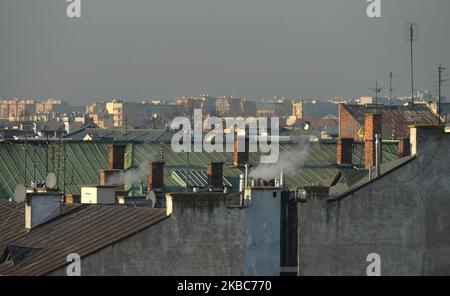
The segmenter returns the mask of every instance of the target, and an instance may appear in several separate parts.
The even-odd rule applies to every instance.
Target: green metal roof
[[[55,172],[58,176],[58,185],[62,190],[65,186],[67,194],[80,194],[80,185],[99,184],[99,170],[108,168],[107,158],[108,150],[108,143],[88,142],[68,142],[64,144],[52,143],[47,150],[44,144],[35,143],[26,145],[5,142],[0,144],[0,198],[11,198],[17,184],[25,183],[29,186],[35,174],[37,180],[45,180],[46,172]],[[164,161],[166,162],[165,171],[165,183],[167,192],[183,191],[184,187],[173,175],[174,171],[187,168],[187,156],[189,160],[189,169],[206,170],[209,162],[224,162],[224,177],[231,182],[234,188],[238,188],[241,169],[232,166],[233,154],[228,152],[218,153],[174,153],[169,144],[163,144]],[[291,171],[285,171],[285,183],[292,188],[333,180],[339,172],[339,168],[336,165],[336,143],[310,143],[303,164]],[[135,168],[151,161],[159,161],[161,156],[160,143],[142,143],[133,145],[132,164]],[[383,143],[383,161],[386,162],[398,159],[397,143]],[[353,164],[364,164],[363,144],[357,142],[354,146]],[[299,144],[280,144],[280,155],[300,148]],[[259,162],[260,153],[250,153],[250,162],[254,164]],[[65,166],[65,174],[61,171]]]
[[[206,170],[209,162],[224,162],[224,177],[228,179],[232,183],[234,188],[238,188],[239,184],[239,176],[243,173],[241,169],[233,167],[232,163],[233,159],[233,154],[228,152],[218,153],[209,153],[205,152],[197,153],[174,153],[169,144],[163,144],[164,161],[166,162],[165,169],[165,183],[168,191],[179,191],[185,190],[181,185],[173,176],[174,171],[187,168],[188,164],[190,169],[200,170],[201,169]],[[340,171],[336,164],[336,143],[310,143],[307,150],[303,164],[296,167],[294,171],[285,171],[285,181],[288,186],[292,188],[299,187],[322,181],[328,181],[335,178]],[[134,156],[134,166],[150,161],[159,160],[161,152],[160,145],[147,143],[135,145]],[[387,162],[398,158],[398,151],[396,143],[383,143],[383,162]],[[354,146],[353,163],[364,165],[364,153],[363,144],[357,142]],[[298,144],[282,144],[280,147],[280,156],[289,151],[294,151],[305,147]],[[258,164],[260,157],[260,153],[250,153],[250,162],[254,164]]]
[[[8,198],[12,196],[17,184],[25,184],[29,187],[32,180],[45,180],[47,172],[54,172],[58,177],[58,187],[63,188],[66,183],[66,192],[73,194],[80,194],[80,185],[87,184],[99,184],[99,170],[108,168],[107,157],[107,144],[75,143],[69,143],[60,145],[56,144],[50,144],[48,150],[42,145],[31,145],[3,143],[0,146],[0,198]],[[65,174],[62,173],[65,166]]]

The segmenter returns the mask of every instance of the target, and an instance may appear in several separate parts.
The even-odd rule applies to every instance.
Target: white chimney
[[[243,192],[244,190],[245,183],[244,178],[245,178],[243,174],[240,175],[239,191],[239,192]]]
[[[111,186],[102,185],[98,186],[81,186],[81,204],[101,204],[105,205],[116,204],[116,197],[115,199],[116,191],[116,186]]]
[[[38,226],[43,224],[56,217],[60,214],[61,206],[62,194],[57,192],[33,192],[31,193],[27,193],[26,197],[25,210],[25,228],[30,230]]]
[[[382,154],[381,147],[381,136],[380,134],[376,134],[376,138],[375,145],[376,149],[375,151],[376,157],[375,161],[376,171],[376,176],[377,178],[380,177],[381,173],[381,152]]]
[[[282,168],[280,174],[280,179],[279,184],[280,182],[280,187],[284,187],[284,173]]]

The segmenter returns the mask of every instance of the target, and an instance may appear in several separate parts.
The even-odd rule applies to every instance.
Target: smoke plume
[[[109,177],[107,181],[107,185],[111,185],[130,184],[137,183],[145,180],[148,174],[148,162],[145,162],[141,164],[140,163],[139,167],[116,173]]]
[[[266,181],[270,181],[276,178],[280,178],[280,172],[283,171],[284,175],[291,175],[303,165],[308,154],[309,146],[310,145],[306,144],[301,146],[296,146],[297,149],[290,149],[286,151],[280,153],[280,156],[278,162],[270,164],[259,164],[257,167],[250,170],[249,177],[256,179],[262,179]]]

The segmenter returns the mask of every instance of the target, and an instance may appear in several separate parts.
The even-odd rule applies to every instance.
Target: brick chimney
[[[211,191],[215,191],[222,192],[223,190],[223,167],[224,163],[220,162],[211,162],[208,166],[208,172],[207,170],[208,178],[208,185]]]
[[[243,136],[236,136],[234,140],[234,146],[233,144],[234,149],[233,158],[233,166],[238,167],[244,167],[249,161],[249,141],[248,137],[245,137],[245,141]],[[245,145],[244,148],[240,146]],[[242,142],[246,143],[244,144],[240,143]]]
[[[149,190],[153,190],[156,193],[160,193],[164,191],[164,168],[165,162],[151,162],[149,165],[149,170],[148,176],[147,183]]]
[[[410,139],[408,138],[402,138],[400,139],[399,140],[398,148],[399,152],[399,156],[400,158],[405,157],[411,155],[411,150]]]
[[[337,145],[337,164],[342,165],[352,165],[352,155],[353,143],[353,139],[349,138],[343,138],[338,140]]]
[[[124,169],[124,158],[126,146],[125,144],[110,144],[112,145],[108,145],[108,161],[109,169],[114,170],[114,169],[118,169],[120,170]]]
[[[382,119],[381,114],[367,114],[365,118],[364,129],[365,129],[364,133],[365,151],[365,168],[368,169],[375,166],[376,156],[375,137],[376,133],[381,135],[382,131]]]

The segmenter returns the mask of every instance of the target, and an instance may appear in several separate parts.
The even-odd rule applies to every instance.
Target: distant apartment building
[[[113,128],[114,124],[113,115],[110,115],[106,107],[107,103],[105,102],[92,102],[92,103],[86,106],[85,113],[91,118],[92,122],[100,128],[106,129],[109,128]]]
[[[9,100],[4,100],[0,101],[0,120],[17,121],[24,121],[29,119],[29,117],[35,113],[35,104],[33,100],[29,99],[13,99]]]
[[[106,106],[106,102],[92,102],[92,103],[86,106],[86,110],[85,112],[89,114],[92,113],[96,113],[107,112]]]
[[[358,104],[363,105],[379,104],[388,105],[400,105],[404,102],[396,98],[382,97],[375,98],[377,97],[368,96],[370,97],[360,97],[358,100]]]
[[[113,121],[106,111],[102,113],[93,113],[87,114],[92,121],[92,123],[96,125],[100,128],[105,129],[112,128],[113,126]]]
[[[241,115],[243,112],[240,99],[233,97],[218,97],[216,101],[216,113],[219,117],[223,117]]]
[[[47,113],[58,113],[56,114],[66,113],[70,111],[69,103],[58,99],[47,99],[42,101],[36,102],[35,112],[38,114]]]
[[[6,120],[11,122],[32,121],[49,121],[49,114],[59,114],[66,113],[70,112],[70,107],[68,103],[61,100],[52,99],[48,99],[40,101],[35,101],[32,99],[19,99],[6,99],[0,101],[0,120]]]
[[[106,102],[106,109],[109,115],[112,116],[113,124],[114,127],[120,127],[124,126],[124,103],[120,100],[115,100],[115,99],[110,102]]]
[[[314,100],[305,101],[301,102],[294,102],[292,106],[292,115],[296,116],[298,120],[299,119],[308,120],[312,120],[323,117],[328,116],[338,116],[338,105],[327,102],[322,102]]]
[[[185,115],[192,115],[195,109],[202,109],[203,114],[212,116],[216,115],[217,98],[205,94],[200,96],[184,97],[177,99],[175,104],[181,108],[181,113]]]
[[[256,113],[257,117],[289,117],[292,113],[292,101],[284,98],[274,99],[273,101],[269,101],[261,100],[256,103]]]
[[[159,126],[166,121],[182,114],[182,106],[159,101],[155,101],[151,102],[143,101],[139,103],[128,102],[124,102],[120,100],[114,100],[106,103],[106,110],[112,122],[113,127],[117,128],[126,127],[137,127],[141,128],[148,127],[154,127],[157,122]]]

